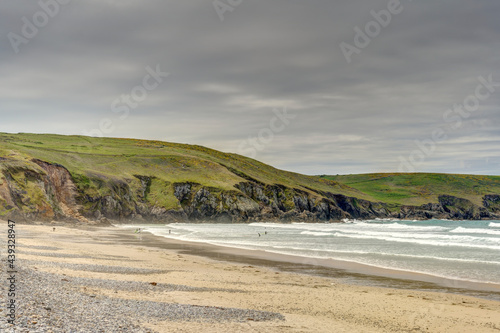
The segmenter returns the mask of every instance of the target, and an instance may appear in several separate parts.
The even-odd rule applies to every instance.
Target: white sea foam
[[[457,228],[450,231],[452,233],[461,233],[480,234],[499,235],[500,235],[500,230],[493,230],[485,229],[471,228],[457,227]]]
[[[424,226],[408,225],[397,223],[388,224],[376,223],[371,223],[361,222],[354,225],[360,227],[364,227],[376,229],[394,229],[398,230],[419,231],[442,231],[449,230],[449,228],[440,226]]]
[[[489,222],[489,227],[496,228],[500,228],[500,223],[496,223],[492,222],[490,224]]]
[[[303,231],[300,233],[304,235],[322,236],[326,236],[333,235],[332,233],[322,232]]]
[[[372,235],[355,234],[335,233],[335,236],[359,239],[369,239],[386,241],[390,242],[405,243],[410,243],[422,245],[426,245],[446,247],[454,246],[457,247],[476,248],[496,250],[500,250],[500,241],[495,241],[498,245],[490,245],[474,243],[470,242],[466,243],[464,242],[460,242],[460,239],[455,239],[455,242],[439,240],[432,240],[428,238],[424,237],[415,237],[415,235],[412,237],[398,237],[385,235],[381,235],[377,236],[372,234]],[[472,236],[469,240],[474,238]]]
[[[389,230],[394,231],[398,230],[403,231],[445,231],[451,229],[443,226],[430,226],[408,225],[397,223],[379,223],[355,222],[346,224],[332,223],[294,223],[290,224],[268,223],[258,223],[251,223],[250,226],[286,229],[293,229],[313,231],[324,232],[350,230],[361,230],[365,229],[376,230]]]

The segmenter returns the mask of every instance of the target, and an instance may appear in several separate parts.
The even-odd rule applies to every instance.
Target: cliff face
[[[39,160],[33,159],[30,163],[22,164],[17,161],[3,168],[0,189],[0,204],[2,215],[9,217],[25,220],[47,220],[60,219],[87,222],[89,221],[79,213],[81,208],[77,203],[75,199],[77,195],[76,187],[73,182],[71,175],[67,169],[60,165],[47,163]]]
[[[420,206],[401,206],[399,211],[390,210],[387,204],[373,202],[343,195],[311,190],[310,192],[281,185],[264,184],[250,178],[235,185],[233,190],[224,190],[195,183],[167,183],[148,176],[135,175],[133,180],[126,181],[103,176],[85,177],[73,175],[63,166],[34,159],[27,164],[17,163],[7,163],[3,168],[0,182],[0,207],[3,217],[14,218],[26,221],[42,220],[46,221],[55,220],[78,221],[88,223],[106,223],[108,219],[129,222],[141,221],[146,222],[197,221],[222,222],[281,221],[302,221],[306,222],[329,221],[339,221],[343,219],[363,219],[382,218],[423,219],[437,218],[456,219],[475,219],[498,218],[500,214],[500,195],[486,195],[483,199],[483,206],[479,206],[467,200],[448,195],[439,196],[439,203],[431,203]],[[152,186],[163,187],[173,192],[168,205],[151,197]]]

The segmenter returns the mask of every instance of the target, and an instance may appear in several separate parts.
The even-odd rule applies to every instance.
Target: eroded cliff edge
[[[438,203],[430,203],[419,206],[390,206],[386,203],[374,202],[344,195],[310,189],[304,190],[277,184],[265,184],[245,175],[238,174],[243,180],[230,189],[211,187],[192,182],[171,183],[148,175],[134,175],[127,180],[99,174],[73,174],[63,165],[49,163],[35,158],[29,161],[7,160],[4,157],[0,177],[0,213],[2,218],[13,218],[27,222],[38,221],[70,221],[88,223],[106,223],[110,221],[159,223],[170,222],[223,222],[227,223],[261,221],[301,221],[305,222],[338,221],[345,219],[399,218],[404,219],[492,219],[500,217],[500,194],[485,195],[481,206],[468,200],[449,195],[440,195]]]

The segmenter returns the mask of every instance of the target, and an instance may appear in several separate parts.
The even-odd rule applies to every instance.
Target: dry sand
[[[74,277],[164,284],[176,284],[194,287],[209,288],[208,290],[170,291],[152,289],[148,291],[117,291],[93,287],[81,288],[80,293],[127,299],[217,307],[247,309],[280,313],[286,320],[208,323],[173,321],[157,321],[146,317],[141,321],[142,326],[157,332],[475,332],[500,332],[500,302],[453,294],[343,284],[336,279],[293,273],[281,272],[256,265],[224,262],[200,256],[189,255],[170,249],[156,248],[154,242],[171,242],[151,235],[137,234],[115,228],[99,228],[77,229],[57,226],[55,233],[50,226],[18,225],[19,259],[41,271],[59,274],[63,278],[70,279]],[[103,265],[167,271],[162,273],[138,274],[131,272],[112,273],[84,270],[78,270],[78,266],[46,265],[53,262],[83,265]],[[60,248],[56,253],[69,256],[50,257],[54,251],[41,249],[46,246]],[[72,259],[72,254],[81,257]]]

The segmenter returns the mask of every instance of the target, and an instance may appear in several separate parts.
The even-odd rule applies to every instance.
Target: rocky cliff
[[[8,160],[3,157],[3,166],[0,181],[0,211],[3,216],[24,220],[69,220],[89,222],[85,217],[80,214],[81,209],[76,200],[78,191],[68,170],[61,165],[48,163],[40,160],[34,159],[27,163],[16,160]]]
[[[105,223],[111,220],[123,222],[138,222],[207,221],[212,222],[295,221],[313,222],[324,221],[340,221],[344,219],[362,219],[385,218],[418,219],[443,218],[450,219],[487,219],[498,218],[500,214],[500,196],[496,194],[485,195],[481,207],[468,200],[448,195],[439,195],[439,202],[416,206],[393,207],[385,203],[374,202],[344,195],[311,189],[299,189],[277,184],[265,184],[249,177],[234,185],[233,189],[224,189],[202,185],[194,182],[169,183],[148,175],[136,175],[126,180],[98,174],[79,175],[73,174],[62,165],[49,163],[38,159],[26,161],[3,159],[0,180],[0,212],[3,217],[27,221],[44,221],[59,220],[89,223]],[[171,192],[168,205],[150,194],[153,187],[157,191]]]

